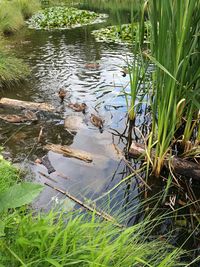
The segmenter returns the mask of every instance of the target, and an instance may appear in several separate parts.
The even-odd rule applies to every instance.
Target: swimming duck
[[[59,88],[58,95],[60,97],[61,101],[61,104],[63,102],[65,97],[66,97],[67,93],[64,89],[61,88],[60,90]]]
[[[104,120],[103,120],[99,117],[93,114],[91,114],[90,120],[92,124],[100,129],[100,131],[102,131]]]
[[[121,72],[123,77],[127,77],[126,76],[129,72],[127,68],[122,68]]]
[[[67,105],[75,111],[79,112],[83,111],[81,112],[85,113],[85,111],[87,107],[88,106],[84,103],[79,104],[77,103],[72,104],[74,103],[69,103],[71,104]]]
[[[89,63],[85,64],[85,68],[90,69],[97,69],[101,66],[99,65],[101,64],[97,63],[93,62],[95,63]]]

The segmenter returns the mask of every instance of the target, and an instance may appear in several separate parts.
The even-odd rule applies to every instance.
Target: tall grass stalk
[[[153,92],[154,92],[152,105],[153,117],[153,125],[152,132],[154,139],[153,141],[157,140],[156,147],[156,152],[153,170],[158,177],[162,168],[164,159],[166,155],[170,150],[170,146],[174,140],[174,136],[178,126],[180,125],[180,119],[186,114],[188,120],[186,124],[185,137],[190,138],[193,126],[193,116],[199,110],[199,94],[200,60],[198,48],[200,25],[200,0],[190,0],[181,1],[165,0],[149,0],[148,3],[150,21],[152,26],[151,49],[152,56],[148,56],[156,66],[153,75]],[[177,106],[185,98],[186,104],[182,110],[182,114],[177,114]],[[198,97],[194,102],[194,95]]]

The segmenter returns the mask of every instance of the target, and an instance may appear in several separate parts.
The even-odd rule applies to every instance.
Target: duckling
[[[59,96],[61,100],[61,104],[63,102],[65,97],[66,97],[67,93],[64,89],[60,88],[62,89],[59,89],[58,96]]]
[[[122,68],[121,72],[123,77],[127,77],[126,76],[129,72],[127,68]]]
[[[72,104],[74,103],[70,103],[68,106],[73,109],[73,110],[77,112],[81,112],[81,110],[84,114],[85,112],[85,111],[87,107],[88,106],[84,103],[79,104],[77,103]]]
[[[97,61],[97,63],[93,62],[95,63],[89,63],[85,64],[85,68],[90,69],[99,69],[100,65]]]
[[[103,120],[99,117],[93,114],[91,114],[90,120],[93,125],[99,128],[100,132],[102,132],[102,131],[104,120]]]

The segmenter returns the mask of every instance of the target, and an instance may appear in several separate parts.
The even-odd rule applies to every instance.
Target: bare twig
[[[48,179],[56,183],[58,182],[52,178],[44,173],[40,171],[38,171],[39,174]]]
[[[67,192],[48,183],[46,181],[44,184],[50,187],[60,193],[67,196],[67,197],[75,202],[87,210],[93,212],[100,217],[101,217],[105,220],[111,222],[115,225],[121,228],[125,226],[122,225],[117,223],[115,219],[111,216],[103,211],[99,211],[94,207],[92,207],[84,203],[80,200],[75,197]]]
[[[40,130],[37,141],[39,143],[42,137],[43,133],[43,131],[44,127],[42,126],[41,125]]]

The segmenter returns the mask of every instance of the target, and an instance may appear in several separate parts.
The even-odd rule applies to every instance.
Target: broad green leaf
[[[5,191],[0,194],[0,212],[7,209],[12,208],[16,208],[26,204],[28,204],[34,200],[39,194],[42,191],[43,187],[41,185],[28,182],[24,182],[24,183],[17,184],[11,187]]]

